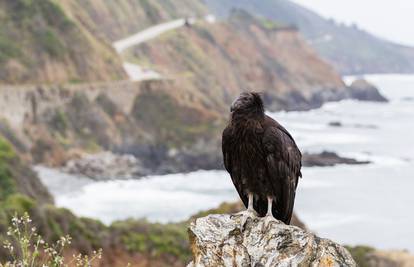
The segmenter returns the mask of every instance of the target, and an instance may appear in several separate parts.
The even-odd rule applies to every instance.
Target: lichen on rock
[[[327,239],[320,238],[313,234],[294,226],[286,225],[276,219],[267,225],[264,218],[254,217],[248,218],[242,230],[240,226],[242,215],[237,214],[231,215],[210,215],[193,221],[188,229],[193,257],[193,261],[187,267],[244,266],[348,266],[356,266],[355,262],[348,251],[341,246]]]

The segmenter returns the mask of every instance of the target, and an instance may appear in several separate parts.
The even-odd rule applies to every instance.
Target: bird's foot
[[[257,212],[252,209],[249,209],[242,211],[235,214],[237,216],[241,216],[240,221],[240,231],[242,232],[244,231],[244,227],[248,219],[250,218],[252,219],[257,218]]]
[[[262,219],[263,223],[261,228],[261,232],[263,233],[267,232],[266,231],[272,223],[278,223],[278,220],[273,217],[272,215],[268,214]]]

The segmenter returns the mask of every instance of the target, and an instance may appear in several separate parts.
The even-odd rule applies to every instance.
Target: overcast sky
[[[405,44],[414,45],[414,0],[293,0],[302,5],[310,8],[320,14],[326,17],[331,17],[338,21],[349,23],[356,22],[362,28],[387,39]]]

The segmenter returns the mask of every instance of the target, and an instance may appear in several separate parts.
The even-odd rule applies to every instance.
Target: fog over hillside
[[[410,27],[401,27],[401,25],[414,25],[414,20],[412,13],[414,6],[414,2],[403,0],[386,1],[366,0],[362,1],[356,0],[341,1],[321,0],[314,0],[310,1],[304,0],[294,0],[294,2],[309,8],[327,18],[333,18],[336,20],[350,24],[356,23],[362,28],[374,34],[394,42],[414,46],[414,36]]]
[[[267,17],[273,20],[296,26],[300,29],[310,44],[327,60],[332,64],[343,74],[382,73],[410,73],[414,72],[414,48],[400,45],[375,36],[370,33],[358,28],[356,25],[349,26],[336,22],[331,19],[325,19],[313,11],[295,3],[287,0],[260,0],[256,1],[240,0],[205,0],[210,9],[222,16],[227,16],[232,8],[240,8],[245,9],[256,15]],[[369,12],[365,8],[364,12]]]

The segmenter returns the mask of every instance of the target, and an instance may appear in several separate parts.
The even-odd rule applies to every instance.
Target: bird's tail
[[[292,179],[286,179],[283,184],[282,196],[282,200],[279,206],[280,216],[280,220],[284,222],[286,225],[290,224],[291,219],[293,212],[295,197],[295,193],[296,189]]]

